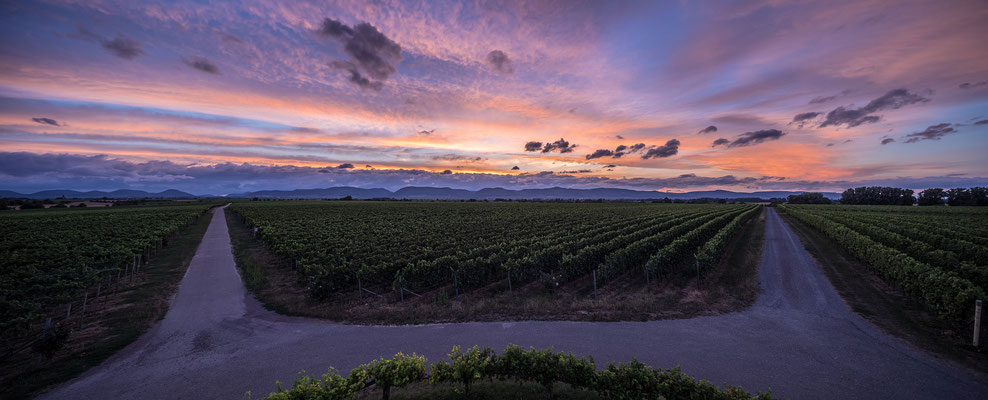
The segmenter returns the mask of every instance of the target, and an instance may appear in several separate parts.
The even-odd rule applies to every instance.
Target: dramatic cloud
[[[204,72],[212,74],[219,74],[219,70],[217,66],[209,60],[205,58],[201,57],[191,57],[183,59],[183,62],[190,67],[198,70]]]
[[[988,85],[988,81],[979,81],[981,82],[971,83],[966,83],[968,82],[963,83],[958,86],[961,89],[969,89],[981,86]]]
[[[554,142],[546,142],[543,147],[543,143],[538,141],[530,141],[525,143],[525,151],[529,152],[533,152],[541,150],[542,153],[547,153],[557,151],[561,153],[570,153],[578,146],[574,144],[572,146],[569,142],[562,138]]]
[[[740,147],[756,145],[765,142],[765,141],[776,140],[787,134],[777,129],[769,129],[743,133],[728,143],[722,141],[727,139],[719,139],[715,141],[713,146],[717,146],[726,143],[728,148]]]
[[[710,125],[712,126],[707,126],[707,127],[698,131],[698,134],[703,134],[707,133],[716,132],[718,131],[718,128],[716,126]]]
[[[569,170],[559,171],[559,174],[578,174],[591,173],[592,171],[588,169],[583,169],[579,170]]]
[[[729,140],[725,138],[719,138],[713,142],[711,147],[715,147],[723,145],[730,143],[730,140]]]
[[[599,149],[590,154],[586,155],[586,159],[589,160],[605,157],[610,157],[614,156],[614,152],[604,149]]]
[[[813,119],[822,114],[823,113],[817,112],[805,112],[807,113],[802,113],[798,114],[793,118],[792,122],[800,122]]]
[[[141,55],[146,54],[138,41],[122,35],[119,35],[113,40],[100,39],[101,45],[107,50],[118,57],[129,60],[131,60]]]
[[[981,125],[988,124],[988,120],[980,120],[976,122],[975,121],[974,125]]]
[[[40,117],[36,117],[31,120],[37,123],[50,125],[55,126],[61,126],[56,120],[49,118]]]
[[[444,175],[449,175],[453,173],[452,171],[447,169],[447,170],[442,171],[441,174]]]
[[[848,127],[855,127],[863,124],[876,122],[880,120],[880,116],[871,114],[880,111],[897,109],[908,105],[930,101],[929,99],[903,89],[894,89],[882,96],[873,100],[863,107],[855,109],[848,109],[842,106],[833,110],[828,113],[824,122],[818,126],[821,127],[846,125]]]
[[[393,64],[402,61],[401,46],[387,37],[376,28],[368,23],[361,23],[351,27],[327,17],[317,32],[322,35],[333,39],[343,44],[343,50],[352,59],[348,64],[334,63],[329,64],[336,68],[345,70],[350,73],[350,81],[362,87],[377,90],[383,85],[383,81],[397,71]],[[364,72],[370,78],[364,77]]]
[[[957,131],[952,127],[950,123],[940,123],[940,124],[929,126],[925,130],[907,135],[905,143],[914,143],[923,140],[937,140],[946,135]]]
[[[525,144],[525,151],[532,152],[539,151],[542,147],[542,142],[534,141],[530,141]]]
[[[639,152],[647,147],[644,143],[639,143],[630,146],[622,145],[617,146],[614,151],[603,149],[599,149],[592,153],[586,156],[587,160],[606,157],[611,157],[615,159],[620,158],[626,154]],[[677,145],[678,147],[678,140]]]
[[[347,71],[350,74],[348,80],[364,89],[371,89],[379,92],[383,87],[383,82],[379,81],[372,81],[362,75],[355,64],[347,61],[337,60],[329,63],[329,66],[338,69]]]
[[[890,143],[895,142],[895,139],[891,138],[884,138],[881,142],[882,145],[885,145]]]
[[[349,163],[344,163],[339,165],[335,168],[340,169],[352,169],[356,167],[353,164]]]
[[[512,63],[507,54],[500,50],[494,50],[486,55],[486,62],[496,71],[503,74],[510,74],[514,72],[514,68]]]
[[[546,143],[543,149],[542,148],[542,153],[547,153],[555,151],[559,151],[561,153],[567,153],[572,152],[577,145],[574,144],[572,145],[567,141],[562,138],[552,143]],[[528,146],[526,143],[526,150]]]
[[[790,123],[791,124],[797,124],[798,128],[802,129],[808,121],[813,119],[822,114],[821,112],[807,112],[801,113],[796,115]]]
[[[419,135],[424,136],[428,136],[434,133],[435,131],[435,129],[431,130],[422,130],[416,133]]]
[[[676,139],[671,139],[664,145],[648,149],[646,153],[642,155],[642,159],[659,158],[663,158],[672,156],[678,153],[678,149],[680,145],[680,141]]]
[[[607,169],[614,168],[617,166],[614,164],[610,164],[605,166],[603,167],[605,168],[609,168]]]
[[[510,169],[512,170],[519,170],[521,169],[517,166],[515,166]]]

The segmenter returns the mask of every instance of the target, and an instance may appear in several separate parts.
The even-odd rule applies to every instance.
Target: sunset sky
[[[988,186],[988,3],[981,1],[783,1],[509,2],[434,2],[346,1],[335,4],[276,1],[227,2],[211,1],[146,3],[134,1],[70,1],[2,2],[0,15],[0,188],[27,192],[52,188],[91,190],[175,188],[197,194],[223,194],[265,189],[317,188],[346,185],[363,187],[444,186],[457,188],[614,187],[648,190],[839,190],[860,185],[891,185],[908,188]]]

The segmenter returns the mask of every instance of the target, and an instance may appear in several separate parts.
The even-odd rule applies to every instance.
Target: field
[[[898,284],[906,293],[921,299],[945,321],[959,325],[966,325],[972,319],[975,299],[983,299],[988,285],[988,209],[972,207],[846,206],[788,205],[783,208],[790,215],[826,234],[873,268],[882,276]]]
[[[593,281],[599,289],[631,273],[637,281],[660,281],[673,277],[692,277],[710,271],[720,259],[725,247],[744,222],[758,214],[761,208],[753,205],[690,205],[686,204],[592,203],[348,202],[291,201],[269,202],[238,202],[230,207],[278,257],[290,261],[299,285],[305,288],[311,298],[324,300],[373,293],[396,300],[436,291],[455,297],[494,285],[509,292],[533,284],[549,292],[575,281],[591,290],[585,296],[592,297]]]
[[[190,223],[207,211],[210,205],[193,205],[117,208],[94,210],[77,209],[20,211],[0,213],[0,294],[0,332],[21,330],[45,316],[47,311],[54,306],[76,302],[77,311],[90,291],[115,279],[147,262],[149,251],[162,245],[166,235]]]

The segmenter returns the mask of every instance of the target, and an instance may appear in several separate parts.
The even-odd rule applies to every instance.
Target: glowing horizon
[[[604,187],[681,191],[722,189],[735,191],[782,190],[839,191],[846,187],[876,184],[912,188],[988,185],[988,50],[984,50],[988,7],[976,1],[846,2],[790,3],[773,1],[631,3],[620,5],[537,2],[509,5],[391,2],[318,5],[280,2],[202,4],[180,1],[164,5],[119,1],[4,4],[0,52],[0,189],[27,191],[50,189],[177,189],[199,194],[348,185],[361,187],[444,186],[457,188]]]

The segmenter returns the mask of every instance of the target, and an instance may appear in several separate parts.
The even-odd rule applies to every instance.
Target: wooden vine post
[[[974,347],[979,347],[980,343],[981,318],[982,312],[982,300],[978,299],[976,302],[974,322],[973,343]]]

